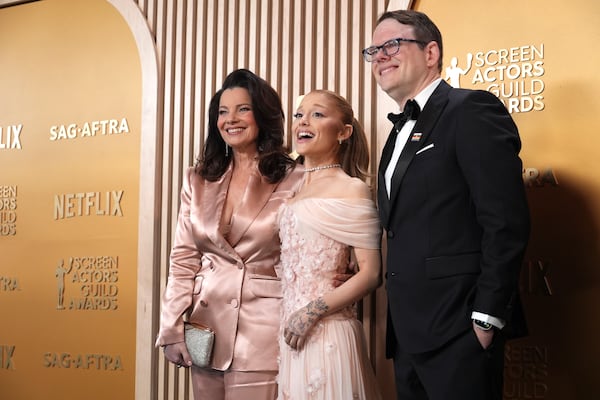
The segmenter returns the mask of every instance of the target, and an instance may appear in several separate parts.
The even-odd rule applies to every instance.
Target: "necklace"
[[[306,168],[304,172],[312,172],[326,169],[333,168],[341,168],[341,164],[337,163],[335,164],[331,164],[313,167],[311,168]]]

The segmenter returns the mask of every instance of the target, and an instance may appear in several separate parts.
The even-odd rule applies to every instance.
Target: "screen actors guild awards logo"
[[[71,271],[73,262],[72,258],[69,259],[69,264],[68,268],[64,268],[64,260],[60,260],[58,266],[57,266],[55,275],[57,280],[57,290],[58,294],[57,309],[62,311],[64,308],[64,302],[65,280],[65,276]]]
[[[467,53],[465,68],[459,67],[459,57],[452,57],[450,65],[446,69],[445,78],[451,86],[458,88],[465,87],[464,81],[470,80],[470,88],[485,90],[495,94],[503,103],[510,113],[522,113],[534,111],[542,111],[545,107],[544,93],[545,87],[544,75],[546,68],[544,64],[545,51],[544,43],[535,45],[529,44],[507,48],[491,49]]]
[[[0,185],[0,236],[12,236],[16,235],[17,207],[17,185]]]
[[[466,75],[469,71],[471,69],[473,57],[472,53],[467,53],[467,64],[464,70],[458,67],[458,57],[452,57],[450,66],[446,68],[446,75],[445,79],[449,82],[450,85],[456,88],[460,88],[461,87],[460,83],[460,79],[461,75]]]
[[[55,274],[57,294],[56,310],[98,310],[103,311],[116,310],[118,306],[118,271],[118,256],[87,256],[85,257],[70,257],[65,265],[64,259],[60,259],[55,269]],[[65,293],[76,293],[68,298]]]

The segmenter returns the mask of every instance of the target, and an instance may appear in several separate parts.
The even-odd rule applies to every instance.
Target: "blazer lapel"
[[[205,227],[209,239],[220,248],[224,249],[231,254],[235,253],[232,247],[222,234],[220,230],[220,224],[228,189],[232,175],[232,165],[230,165],[223,175],[217,181],[213,182],[205,181],[204,189],[202,194],[201,205],[202,212],[200,216]]]
[[[234,212],[231,229],[229,236],[229,241],[232,246],[236,245],[250,226],[256,217],[265,206],[270,198],[277,185],[276,183],[272,184],[270,183],[256,171],[250,175],[247,187],[240,204]]]
[[[202,197],[202,208],[203,212],[201,216],[203,223],[206,227],[208,236],[211,241],[235,257],[239,257],[234,248],[257,216],[267,203],[277,184],[271,184],[257,172],[250,175],[248,185],[242,198],[232,217],[232,224],[227,240],[222,234],[219,228],[222,214],[232,174],[232,166],[230,165],[223,175],[218,181],[206,183]]]
[[[448,100],[448,94],[452,87],[442,80],[428,100],[409,136],[409,137],[397,163],[392,177],[391,184],[390,204],[394,203],[400,191],[401,183],[409,166],[417,151],[424,146],[429,135],[435,126]],[[391,217],[388,212],[387,218]],[[389,221],[385,220],[386,226]]]

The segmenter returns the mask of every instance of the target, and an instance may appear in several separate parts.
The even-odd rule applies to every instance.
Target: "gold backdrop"
[[[510,343],[505,354],[505,399],[589,399],[597,397],[597,381],[600,374],[600,323],[597,317],[600,300],[600,169],[598,121],[600,81],[597,70],[600,58],[596,50],[600,36],[600,2],[585,0],[564,1],[552,0],[486,2],[473,0],[457,0],[450,2],[421,0],[414,6],[430,15],[439,26],[444,38],[445,68],[455,56],[458,63],[449,76],[460,77],[460,86],[493,91],[506,103],[520,130],[523,147],[524,176],[532,217],[532,232],[521,279],[521,291],[531,336]],[[467,71],[469,54],[473,54],[471,65]]]
[[[14,400],[36,398],[59,399],[134,398],[141,399],[190,399],[187,372],[169,367],[151,345],[156,332],[157,304],[164,281],[182,170],[192,162],[201,147],[207,100],[229,70],[246,66],[267,78],[281,93],[288,116],[297,95],[313,87],[329,87],[349,97],[370,134],[374,170],[389,125],[384,116],[395,107],[375,86],[357,51],[368,43],[375,18],[386,9],[405,8],[411,1],[363,0],[242,0],[238,1],[148,0],[47,0],[0,9],[0,348],[0,398]],[[506,399],[594,399],[595,381],[600,374],[599,324],[595,309],[600,304],[599,275],[600,178],[597,153],[597,75],[600,9],[598,2],[545,0],[486,2],[476,0],[414,1],[411,7],[427,12],[441,28],[445,45],[444,77],[459,86],[494,91],[507,103],[521,131],[525,177],[534,225],[522,275],[521,291],[532,335],[509,344],[506,354]],[[394,398],[390,364],[382,357],[385,299],[381,289],[365,303],[365,323],[371,356],[387,399]],[[138,56],[141,34],[151,37],[155,49],[146,49],[141,66]],[[145,96],[144,71],[157,74],[159,79]],[[147,24],[131,23],[133,14],[145,17]],[[140,134],[144,124],[155,127],[147,136]]]
[[[7,400],[54,399],[130,399],[134,398],[137,259],[138,197],[140,125],[140,63],[129,27],[114,8],[102,0],[73,1],[51,0],[0,9],[0,356],[0,398]]]

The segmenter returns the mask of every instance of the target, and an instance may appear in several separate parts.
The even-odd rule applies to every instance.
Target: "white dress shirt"
[[[401,153],[416,122],[416,120],[408,120],[401,129],[397,135],[393,152],[391,158],[384,175],[387,193],[389,199],[391,192],[391,181],[397,163]],[[414,99],[422,110],[423,109],[430,96],[437,87],[441,81],[441,77],[434,81],[418,94],[414,98]]]

